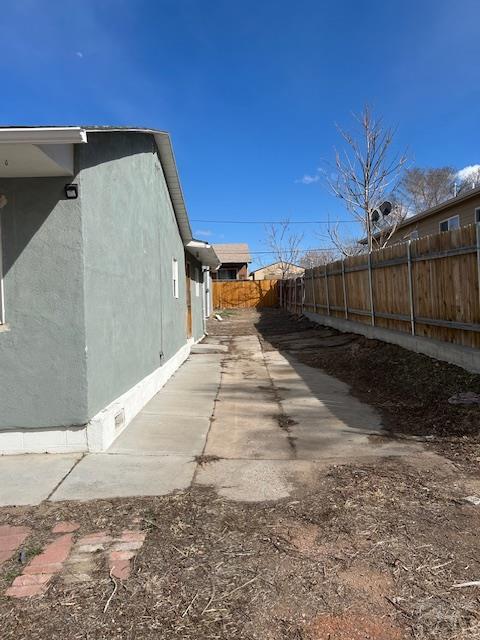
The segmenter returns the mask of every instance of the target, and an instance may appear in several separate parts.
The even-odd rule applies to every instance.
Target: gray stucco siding
[[[153,138],[145,133],[89,133],[89,143],[79,148],[80,181],[85,249],[85,294],[88,385],[88,410],[91,417],[166,362],[186,343],[185,294],[185,273],[184,250]],[[172,287],[172,258],[178,259],[179,297],[174,298]]]
[[[64,185],[72,179],[66,178],[11,179],[0,179],[0,193],[7,197],[8,203],[0,212],[1,219],[6,325],[0,330],[0,429],[59,426],[82,424],[88,421],[84,316],[82,221],[79,200],[65,200]]]

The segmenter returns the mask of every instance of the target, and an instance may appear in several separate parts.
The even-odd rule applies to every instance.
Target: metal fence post
[[[480,306],[480,223],[479,221],[476,225],[476,239],[477,261],[477,269],[478,279],[477,277],[479,292],[479,296],[478,300]]]
[[[315,289],[315,268],[312,268],[312,292],[313,310],[315,314],[317,310],[316,302]]]
[[[369,284],[370,302],[371,318],[371,322],[372,326],[375,326],[375,313],[374,306],[373,287],[372,274],[371,257],[371,253],[369,250],[368,255],[368,272]]]
[[[411,331],[412,335],[415,335],[415,311],[414,306],[413,283],[412,268],[411,245],[411,240],[408,240],[407,247],[407,253],[408,275],[409,296],[410,308],[410,315]],[[477,231],[478,234],[478,228]]]
[[[326,264],[324,268],[325,270],[325,285],[326,297],[327,313],[330,317],[331,314],[330,309],[329,297],[328,278],[328,273],[327,266]]]
[[[345,318],[348,319],[348,311],[347,292],[345,274],[345,266],[343,258],[342,261],[342,276],[343,290],[344,300]]]

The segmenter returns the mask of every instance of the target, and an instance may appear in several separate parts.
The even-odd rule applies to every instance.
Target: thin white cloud
[[[213,235],[213,233],[211,230],[207,229],[200,229],[195,231],[195,235],[200,236],[208,237]]]
[[[79,51],[76,51],[75,54],[78,58],[83,58],[84,56],[83,52]]]
[[[322,171],[321,167],[319,167],[314,175],[306,174],[301,178],[294,181],[297,183],[301,183],[302,184],[309,185],[315,183],[319,181],[321,177]]]
[[[301,178],[301,183],[306,184],[311,184],[319,181],[320,177],[317,175],[312,176],[310,175],[304,175],[302,179]]]
[[[474,165],[469,165],[458,171],[457,176],[458,179],[462,181],[464,180],[468,180],[469,176],[473,174],[478,173],[480,170],[480,164],[476,164]]]

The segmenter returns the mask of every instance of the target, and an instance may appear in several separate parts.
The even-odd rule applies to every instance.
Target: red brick
[[[60,566],[60,569],[56,568],[55,571],[60,570],[62,564],[68,557],[73,541],[73,534],[65,534],[45,547],[42,553],[32,559],[25,569],[25,573],[41,573],[43,568],[50,567],[56,567]]]
[[[3,550],[5,551],[0,550],[0,565],[14,555],[14,550]]]
[[[130,574],[130,560],[116,560],[109,563],[111,574],[115,577],[119,579],[127,579]]]
[[[29,527],[20,526],[2,525],[0,528],[0,564],[12,557],[15,551],[24,541],[30,532]]]
[[[40,575],[22,575],[17,577],[10,588],[5,591],[7,596],[17,598],[30,597],[42,593],[45,589],[52,576],[51,574],[44,574]]]
[[[13,586],[6,590],[5,594],[10,597],[20,598],[29,597],[33,596],[38,595],[44,591],[44,585],[29,585],[31,586],[19,587],[15,587]]]
[[[2,525],[0,525],[0,538],[6,536],[17,534],[22,534],[20,533],[29,534],[30,532],[30,528],[25,526]]]
[[[79,539],[79,545],[97,544],[101,544],[110,542],[112,538],[111,537],[108,532],[102,532],[102,531],[89,534]]]
[[[34,585],[40,585],[45,584],[52,578],[52,574],[27,575],[21,574],[23,575],[17,576],[11,586],[20,587]]]
[[[145,533],[137,530],[123,530],[120,540],[124,541],[133,542],[144,542],[146,535]]]
[[[114,551],[110,552],[109,556],[112,562],[114,562],[120,560],[129,560],[133,558],[135,554],[131,551]]]
[[[75,531],[79,529],[80,525],[77,523],[69,521],[61,521],[54,526],[52,530],[53,533],[70,533]]]
[[[64,563],[45,563],[47,562],[39,563],[33,563],[33,561],[24,568],[23,573],[27,575],[50,574],[57,573],[61,571]]]

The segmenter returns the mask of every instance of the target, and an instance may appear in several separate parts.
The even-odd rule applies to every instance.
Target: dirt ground
[[[167,639],[350,640],[459,640],[480,638],[480,588],[454,586],[480,579],[480,509],[464,501],[465,495],[480,494],[478,431],[480,408],[448,405],[448,397],[460,391],[480,391],[478,377],[391,346],[346,335],[280,314],[237,312],[210,324],[210,332],[225,336],[258,333],[265,349],[276,347],[349,383],[353,393],[379,410],[390,437],[422,436],[427,446],[449,457],[441,466],[393,458],[320,470],[307,491],[273,503],[240,503],[223,500],[212,489],[198,488],[162,498],[121,499],[86,503],[45,503],[38,507],[0,509],[0,524],[27,525],[34,529],[27,552],[34,554],[47,539],[55,521],[73,519],[81,524],[79,535],[100,529],[117,533],[137,518],[148,537],[136,557],[131,577],[123,582],[111,579],[99,555],[94,580],[80,585],[65,584],[59,575],[43,596],[15,601],[0,595],[1,635],[2,639],[70,638]],[[0,593],[4,592],[19,568],[15,557],[0,567]]]

